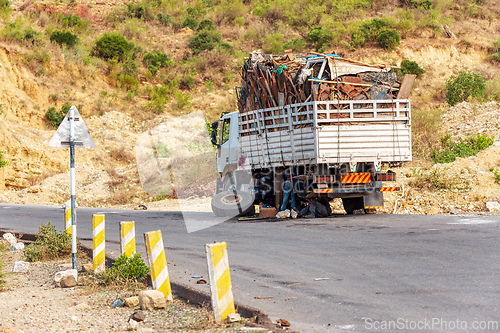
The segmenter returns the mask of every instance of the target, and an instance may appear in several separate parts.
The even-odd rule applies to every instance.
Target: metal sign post
[[[72,231],[72,268],[77,270],[77,265],[76,256],[77,252],[76,239],[76,222],[75,187],[75,154],[74,147],[75,149],[74,130],[74,109],[71,107],[69,111],[70,115],[69,117],[70,121],[70,172],[71,194],[71,209]]]
[[[71,221],[72,253],[72,268],[77,270],[77,262],[76,257],[77,253],[76,230],[76,197],[75,174],[75,147],[90,148],[95,148],[95,144],[86,126],[81,118],[79,113],[75,106],[72,106],[49,143],[49,146],[54,147],[70,147],[70,171],[71,205]]]

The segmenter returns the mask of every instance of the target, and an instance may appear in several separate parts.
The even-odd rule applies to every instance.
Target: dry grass
[[[133,153],[129,148],[124,145],[123,145],[119,147],[111,150],[111,157],[115,160],[123,163],[130,164],[135,162],[135,157]]]

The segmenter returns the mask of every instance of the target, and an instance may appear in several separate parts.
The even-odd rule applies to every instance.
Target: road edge
[[[205,307],[211,308],[211,295],[206,292],[180,282],[171,281],[172,291],[179,297],[193,304]],[[236,311],[243,317],[252,319],[261,326],[269,326],[265,328],[275,331],[278,328],[273,324],[268,315],[261,310],[247,305],[240,302],[235,302]],[[21,232],[10,230],[0,229],[0,238],[4,234],[10,232],[21,236],[20,241],[34,242],[36,238],[35,234]],[[116,259],[107,254],[105,256],[105,265],[107,268],[112,267]],[[80,244],[80,247],[91,259],[93,252],[92,248],[86,245]],[[148,276],[149,286],[151,283],[151,277],[149,273]]]

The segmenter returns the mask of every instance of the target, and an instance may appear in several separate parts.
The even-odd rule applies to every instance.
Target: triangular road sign
[[[86,126],[81,117],[76,107],[72,106],[68,112],[52,138],[49,143],[49,147],[70,147],[70,122],[69,115],[71,114],[71,110],[73,111],[74,119],[74,134],[75,148],[95,148],[96,146],[89,131]]]

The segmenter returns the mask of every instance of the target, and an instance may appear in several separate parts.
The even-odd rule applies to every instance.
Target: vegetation
[[[475,99],[481,99],[485,94],[486,85],[482,74],[470,72],[461,71],[457,76],[452,75],[446,83],[446,100],[449,105],[453,106],[470,98]]]
[[[0,0],[0,17],[6,18],[6,17],[10,16],[12,10],[10,6],[10,2],[7,0]]]
[[[71,107],[71,104],[67,103],[66,103],[62,106],[60,111],[57,111],[55,107],[49,107],[48,110],[45,115],[47,125],[55,128],[59,127],[64,118]]]
[[[401,69],[397,69],[396,71],[398,75],[398,76],[402,77],[406,74],[414,74],[418,77],[425,73],[425,70],[423,69],[414,61],[406,60],[406,59],[401,62]]]
[[[165,143],[158,143],[153,146],[153,157],[158,158],[168,158],[172,152],[174,150],[169,148],[168,147]]]
[[[500,184],[500,172],[496,170],[494,168],[490,170],[494,175],[494,179],[495,183]]]
[[[127,284],[133,282],[143,282],[146,278],[149,271],[148,267],[141,258],[140,254],[137,253],[132,256],[128,257],[124,254],[117,258],[117,259],[114,263],[112,268],[104,272],[104,277],[105,283],[110,284]]]
[[[9,163],[8,161],[4,160],[4,156],[3,154],[7,152],[3,151],[0,151],[0,168],[6,167]]]
[[[458,157],[467,157],[475,155],[480,151],[487,148],[493,144],[495,138],[476,134],[465,139],[461,139],[457,142],[451,140],[451,136],[447,135],[441,139],[443,149],[439,150],[434,150],[431,155],[431,156],[435,163],[449,163],[454,161]]]
[[[35,242],[30,244],[24,248],[23,252],[24,260],[31,262],[40,261],[46,261],[68,257],[72,252],[71,238],[67,235],[65,231],[58,232],[55,227],[49,222],[45,224],[40,225]]]
[[[4,253],[9,249],[2,243],[0,243],[0,292],[3,290],[5,282],[4,278],[3,267],[5,266],[4,259]]]
[[[95,45],[93,49],[93,54],[98,57],[102,58],[106,60],[115,59],[119,61],[125,60],[129,51],[134,47],[124,36],[119,33],[113,32],[103,34],[103,35],[95,41]]]
[[[61,31],[57,30],[55,30],[51,33],[50,38],[50,42],[55,42],[61,46],[62,48],[65,44],[68,47],[72,47],[76,45],[78,41],[78,36],[66,30]]]
[[[204,29],[199,31],[196,35],[192,37],[189,43],[189,47],[190,47],[194,55],[196,55],[203,51],[208,50],[212,50],[218,48],[222,49],[226,49],[226,50],[231,48],[229,44],[222,42],[222,35],[215,29]]]
[[[492,43],[492,51],[490,55],[488,56],[488,60],[494,63],[496,63],[500,64],[500,36],[496,41]]]
[[[429,171],[421,170],[413,170],[414,178],[413,180],[409,182],[409,185],[416,188],[432,190],[448,190],[455,189],[461,191],[468,190],[470,187],[470,183],[467,179],[463,179],[459,176],[447,170],[439,170],[434,168]]]
[[[388,50],[392,50],[396,48],[400,43],[401,38],[399,34],[396,30],[392,29],[382,29],[378,34],[376,39],[379,44],[383,47]]]

